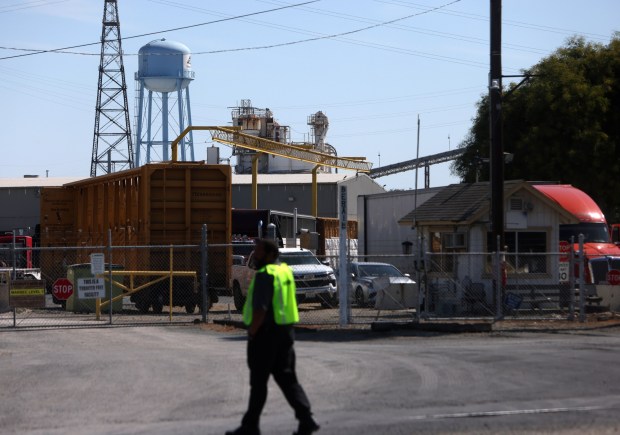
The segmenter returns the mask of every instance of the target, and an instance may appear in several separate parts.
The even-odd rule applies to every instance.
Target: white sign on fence
[[[559,265],[559,282],[562,283],[568,283],[569,281],[569,275],[570,271],[568,262],[560,262]]]
[[[99,275],[105,273],[105,258],[103,253],[90,253],[91,267],[91,273],[94,275]]]
[[[103,278],[78,278],[78,299],[88,299],[105,298],[106,294],[105,287],[105,282]]]

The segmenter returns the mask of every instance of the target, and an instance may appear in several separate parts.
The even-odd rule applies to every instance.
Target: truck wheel
[[[195,312],[196,304],[194,303],[188,303],[185,305],[185,309],[188,314],[192,314]]]
[[[242,311],[245,303],[245,298],[242,293],[239,283],[235,281],[233,285],[233,298],[235,307],[238,311]]]
[[[338,300],[335,294],[333,296],[329,293],[325,293],[320,296],[320,303],[323,308],[336,308],[338,305]]]
[[[140,299],[135,302],[135,306],[138,311],[143,314],[144,314],[148,313],[149,309],[149,304],[145,301]]]
[[[161,295],[158,295],[153,298],[152,305],[151,303],[152,307],[153,313],[157,314],[161,314],[163,310],[163,300]]]

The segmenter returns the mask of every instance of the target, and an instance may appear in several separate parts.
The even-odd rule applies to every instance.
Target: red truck
[[[604,215],[593,199],[584,192],[570,185],[534,185],[533,187],[556,202],[563,208],[578,218],[580,222],[576,224],[568,224],[560,225],[560,241],[570,242],[572,236],[575,241],[574,251],[578,250],[578,238],[580,234],[584,234],[584,254],[589,263],[594,259],[620,259],[620,248],[618,239],[612,241],[610,230]],[[602,279],[596,279],[593,275],[592,267],[586,267],[586,282],[595,284],[604,279],[602,274]],[[620,230],[620,225],[614,225],[611,232],[617,235]]]
[[[10,271],[15,267],[16,279],[32,279],[41,280],[41,273],[40,269],[33,266],[33,253],[32,249],[33,245],[32,236],[14,235],[10,233],[0,235],[0,269]],[[16,249],[14,257],[12,249],[14,245]]]

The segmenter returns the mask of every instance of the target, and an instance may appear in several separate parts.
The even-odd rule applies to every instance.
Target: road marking
[[[597,406],[585,406],[570,408],[566,407],[562,408],[550,408],[528,409],[516,410],[494,411],[486,411],[470,412],[447,414],[436,414],[413,416],[409,419],[415,420],[438,419],[461,418],[497,417],[518,415],[533,414],[561,413],[568,412],[583,412],[603,409],[603,407]]]

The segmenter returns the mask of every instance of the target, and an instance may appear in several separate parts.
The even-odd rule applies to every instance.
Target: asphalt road
[[[508,433],[617,433],[620,429],[620,328],[576,333],[488,335],[436,335],[331,331],[298,334],[298,371],[325,434]],[[206,331],[196,327],[144,327],[0,332],[0,432],[4,434],[219,434],[237,426],[248,398],[248,376],[244,358],[245,346],[243,333]],[[291,434],[295,426],[292,413],[273,383],[262,423],[263,434]]]

